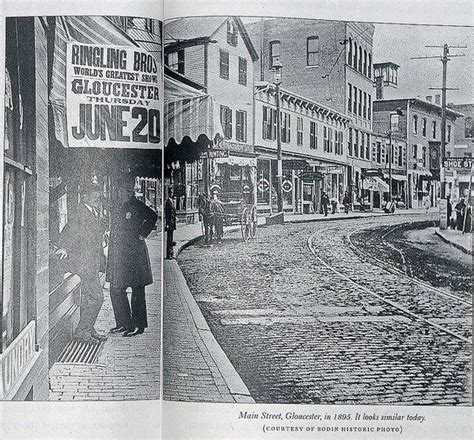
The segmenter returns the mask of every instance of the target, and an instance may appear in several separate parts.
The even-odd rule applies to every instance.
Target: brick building
[[[374,28],[372,24],[330,21],[291,19],[265,19],[246,26],[259,55],[259,60],[255,65],[256,80],[272,81],[272,69],[274,61],[278,59],[282,65],[282,87],[310,100],[331,108],[351,118],[348,134],[345,139],[347,152],[347,188],[354,197],[360,197],[362,188],[361,170],[371,167],[370,153],[372,144],[372,107],[374,87],[372,51]]]
[[[209,164],[200,159],[181,167],[182,171],[181,182],[185,186],[180,197],[187,199],[182,209],[188,211],[197,211],[197,194],[205,190],[204,182],[198,183],[203,168],[209,169],[209,181],[220,185],[224,193],[240,195],[245,184],[249,185],[255,195],[256,187],[256,159],[253,147],[253,93],[254,63],[259,58],[241,20],[235,17],[206,17],[197,19],[189,18],[166,22],[166,34],[168,39],[165,43],[165,63],[168,68],[198,84],[202,84],[204,91],[212,97],[219,112],[224,138],[218,145],[218,149],[228,151],[227,157],[211,159]],[[190,179],[185,176],[197,176]]]

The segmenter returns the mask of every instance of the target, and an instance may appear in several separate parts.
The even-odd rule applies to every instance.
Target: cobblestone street
[[[256,402],[275,403],[433,404],[468,405],[471,401],[471,307],[434,293],[405,277],[390,273],[355,254],[348,245],[347,234],[359,229],[395,225],[399,223],[435,219],[435,214],[415,214],[319,223],[291,224],[258,229],[256,239],[246,243],[241,240],[240,233],[226,233],[222,244],[207,248],[198,243],[184,250],[179,257],[179,262],[190,289],[216,339],[247,386]],[[421,315],[420,320],[402,310]],[[461,335],[460,340],[445,330]]]
[[[104,289],[105,300],[100,313],[95,327],[101,333],[106,333],[108,338],[104,345],[96,363],[91,365],[75,363],[55,363],[50,370],[50,400],[112,400],[159,399],[160,393],[160,357],[161,311],[161,242],[159,234],[147,242],[154,279],[154,284],[146,287],[146,293],[148,317],[148,327],[143,334],[125,339],[121,334],[107,334],[108,330],[115,326],[115,322],[108,289]]]

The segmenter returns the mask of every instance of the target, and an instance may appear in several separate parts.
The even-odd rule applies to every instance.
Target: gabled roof
[[[168,52],[171,46],[175,49],[180,47],[183,44],[189,46],[194,40],[196,44],[202,44],[208,41],[229,18],[233,19],[254,62],[258,59],[258,55],[253,45],[242,21],[239,17],[200,17],[198,18],[184,18],[165,23],[164,28],[164,37]]]

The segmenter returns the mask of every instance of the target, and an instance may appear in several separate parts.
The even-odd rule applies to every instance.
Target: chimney
[[[430,96],[426,96],[426,101],[431,103],[432,101],[432,96],[428,95]]]
[[[441,96],[438,94],[436,94],[435,97],[435,104],[440,105],[441,103]]]

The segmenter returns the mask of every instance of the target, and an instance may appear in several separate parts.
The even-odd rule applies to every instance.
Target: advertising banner
[[[147,51],[137,47],[128,47],[107,45],[85,44],[77,42],[68,42],[67,47],[66,80],[66,106],[68,142],[70,148],[84,147],[107,148],[145,148],[154,149],[161,148],[161,113],[162,93],[161,70],[157,59]]]

